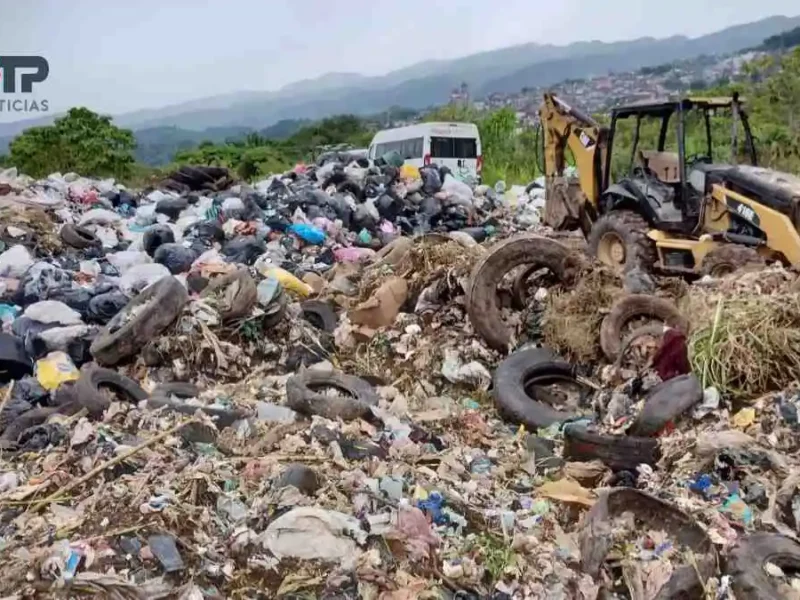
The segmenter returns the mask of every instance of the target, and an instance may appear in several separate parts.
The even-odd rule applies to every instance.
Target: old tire
[[[731,551],[727,560],[726,573],[732,577],[732,588],[737,598],[745,598],[749,600],[773,600],[783,597],[762,566],[768,561],[780,567],[800,568],[800,544],[788,537],[764,533],[758,533],[742,538]]]
[[[748,267],[759,268],[766,266],[766,260],[754,248],[738,244],[726,244],[712,250],[703,258],[700,269],[702,274],[714,277],[721,277],[742,268]]]
[[[562,361],[549,350],[542,348],[534,348],[515,352],[500,363],[493,376],[493,395],[499,410],[506,418],[532,429],[545,428],[554,423],[566,420],[577,415],[558,410],[530,395],[528,391],[534,382],[550,379],[574,380],[574,368],[569,363]]]
[[[75,398],[81,406],[86,408],[92,416],[100,416],[110,403],[102,390],[106,388],[118,395],[128,402],[137,403],[148,398],[147,392],[134,380],[121,374],[114,370],[100,367],[90,363],[82,368],[81,376],[75,384],[74,393]]]
[[[648,392],[642,409],[629,430],[630,435],[643,436],[656,436],[668,425],[694,406],[703,400],[703,389],[697,377],[692,374],[678,376],[658,384]]]
[[[524,235],[511,238],[497,245],[478,261],[472,273],[466,296],[466,307],[471,322],[477,333],[486,341],[489,346],[499,351],[507,352],[511,341],[511,334],[501,320],[497,300],[497,286],[505,275],[513,269],[524,264],[549,269],[559,281],[570,282],[581,263],[579,257],[571,253],[568,248],[559,243],[549,239],[537,236]]]
[[[230,322],[248,316],[258,299],[257,286],[247,269],[240,269],[231,273],[217,277],[211,280],[201,294],[202,299],[214,295],[221,295],[221,300],[217,310],[223,322]]]
[[[61,229],[59,233],[61,240],[68,246],[78,249],[83,249],[95,246],[100,246],[101,242],[97,236],[86,228],[70,224],[66,224]]]
[[[188,293],[178,279],[168,275],[149,286],[127,304],[100,332],[90,347],[90,352],[97,362],[102,365],[112,366],[133,355],[149,341],[164,331],[178,316],[188,300]]]
[[[586,515],[578,534],[580,549],[582,571],[594,578],[598,576],[607,555],[615,543],[615,528],[609,525],[613,519],[625,512],[631,512],[648,528],[653,527],[668,532],[673,544],[691,549],[697,557],[697,568],[699,579],[692,565],[685,565],[676,569],[668,581],[661,588],[656,598],[665,600],[677,598],[702,598],[704,582],[716,572],[717,555],[712,542],[705,531],[687,514],[671,504],[638,490],[630,488],[616,488],[602,495]]]
[[[332,307],[328,302],[312,300],[303,302],[300,306],[303,319],[310,323],[314,327],[324,332],[331,333],[336,329],[338,323],[338,319]]]
[[[600,344],[606,358],[611,361],[615,361],[620,354],[623,345],[622,336],[622,331],[626,323],[637,317],[652,317],[686,333],[689,325],[687,319],[681,315],[677,308],[672,302],[654,296],[634,294],[622,297],[613,304],[610,312],[602,321],[600,333]]]
[[[613,470],[635,470],[639,464],[655,465],[660,457],[659,443],[656,439],[622,435],[607,435],[590,431],[586,426],[572,425],[567,425],[564,429],[565,446],[563,455],[565,459],[581,462],[599,460]]]
[[[588,245],[589,253],[605,264],[620,272],[626,272],[631,269],[638,267],[645,271],[650,271],[657,260],[657,256],[654,242],[647,237],[647,232],[650,228],[645,219],[636,213],[628,210],[619,210],[608,213],[596,221],[592,228],[588,237]]]
[[[372,385],[360,378],[335,371],[322,371],[309,369],[295,375],[286,382],[287,405],[294,410],[305,415],[317,415],[334,420],[338,418],[348,421],[364,417],[371,413],[371,406],[377,406],[379,398]],[[345,392],[348,396],[332,396],[314,391],[321,387],[332,387]]]

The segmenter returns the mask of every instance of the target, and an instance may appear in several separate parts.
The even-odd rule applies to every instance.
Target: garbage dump
[[[0,172],[0,502],[3,598],[94,595],[111,598],[376,598],[381,600],[555,598],[800,598],[800,563],[800,313],[798,276],[779,265],[694,281],[640,272],[616,273],[589,258],[582,238],[557,234],[540,224],[544,186],[510,189],[463,183],[435,165],[418,169],[344,154],[248,185],[217,168],[184,167],[152,189],[129,190],[113,181],[57,174],[37,182],[12,170]]]

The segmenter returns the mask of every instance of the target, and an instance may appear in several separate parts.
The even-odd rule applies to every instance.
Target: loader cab
[[[726,98],[687,98],[668,102],[626,106],[612,110],[608,142],[608,153],[603,180],[618,182],[607,186],[602,211],[620,208],[626,204],[644,216],[655,229],[687,235],[696,229],[704,198],[709,191],[714,172],[740,162],[756,165],[757,158],[749,123],[738,96]]]

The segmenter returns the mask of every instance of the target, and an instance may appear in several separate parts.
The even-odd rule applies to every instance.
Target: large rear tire
[[[754,248],[738,244],[725,244],[709,252],[702,261],[701,266],[702,275],[709,275],[713,277],[721,277],[742,268],[760,269],[766,265],[765,259]]]
[[[605,264],[620,272],[626,272],[638,267],[644,271],[650,271],[657,260],[657,255],[654,242],[647,237],[647,232],[650,227],[643,217],[630,210],[617,210],[609,213],[598,219],[591,229],[588,239],[589,253]]]

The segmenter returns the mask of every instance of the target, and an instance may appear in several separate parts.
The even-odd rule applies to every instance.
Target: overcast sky
[[[50,64],[50,77],[24,97],[48,98],[51,112],[78,105],[113,114],[242,90],[268,90],[333,71],[380,74],[427,59],[445,59],[526,42],[563,44],[594,39],[614,41],[644,36],[664,37],[675,34],[695,36],[772,15],[800,13],[799,0],[673,0],[664,3],[647,0],[448,0],[435,4],[427,0],[343,0],[135,0],[0,0],[0,54],[32,54],[45,56]],[[36,117],[0,112],[0,122]]]

